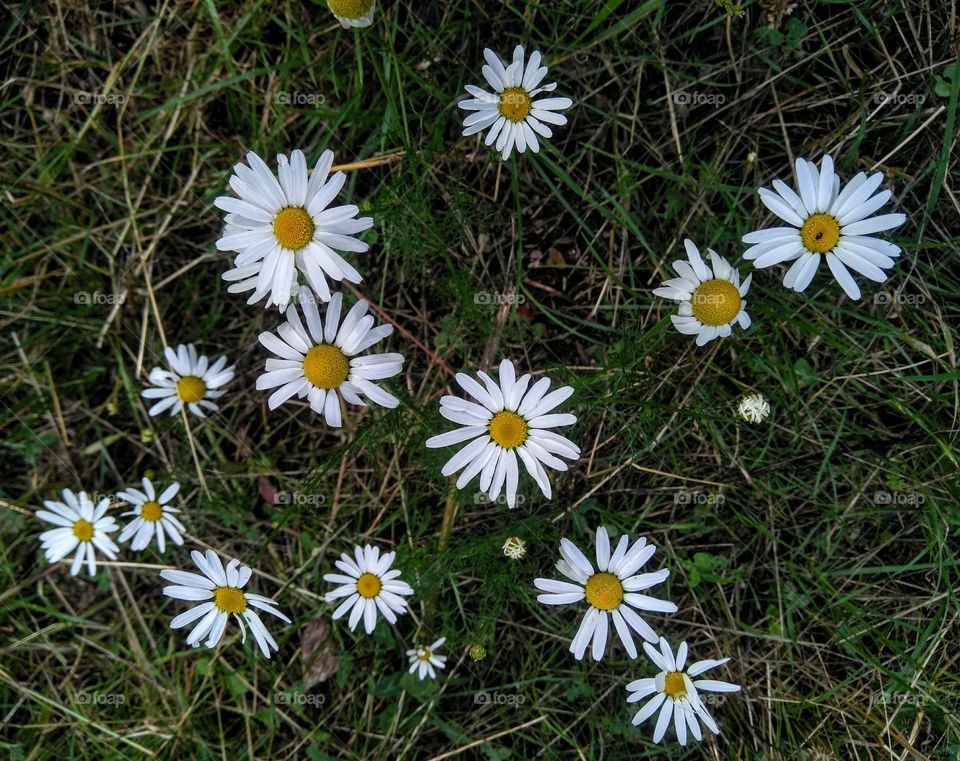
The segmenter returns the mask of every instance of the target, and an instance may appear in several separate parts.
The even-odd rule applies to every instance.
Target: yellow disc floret
[[[382,588],[382,584],[379,578],[372,573],[366,572],[361,575],[357,581],[357,591],[361,597],[368,599],[376,597]]]
[[[234,587],[217,587],[214,591],[214,602],[216,607],[221,611],[230,614],[239,614],[245,611],[247,607],[247,601],[245,596],[241,589]]]
[[[328,5],[335,16],[354,20],[363,18],[370,10],[374,4],[374,0],[328,0]]]
[[[527,438],[529,430],[527,422],[522,416],[515,412],[504,410],[495,414],[488,424],[489,433],[494,442],[501,447],[511,449],[520,446]]]
[[[176,386],[178,395],[181,401],[185,403],[194,403],[204,398],[207,389],[205,383],[199,378],[195,376],[185,376],[178,381]]]
[[[827,253],[835,247],[840,237],[840,226],[836,219],[827,213],[816,213],[807,218],[802,227],[800,233],[803,244],[808,251],[819,253]]]
[[[666,674],[665,681],[664,691],[666,695],[674,699],[680,699],[686,697],[686,688],[682,672],[673,671]]]
[[[93,535],[94,531],[93,525],[89,522],[83,519],[78,519],[73,526],[73,532],[76,538],[82,542],[86,542],[90,541]]]
[[[591,605],[600,610],[611,610],[618,607],[623,600],[624,592],[622,584],[617,576],[608,572],[600,572],[590,577],[585,586],[586,599]]]
[[[713,279],[700,284],[694,291],[691,297],[691,307],[693,315],[704,325],[711,326],[718,326],[728,324],[734,320],[740,311],[742,303],[740,294],[736,286],[727,280],[719,279]]]
[[[523,87],[515,86],[505,88],[500,97],[498,108],[500,114],[508,120],[514,123],[523,122],[530,113],[532,109],[532,100],[528,92]]]
[[[313,238],[315,227],[313,220],[303,207],[286,207],[279,212],[274,219],[273,228],[276,239],[285,250],[298,251],[306,246]]]
[[[155,501],[147,501],[142,505],[141,512],[141,517],[145,520],[152,522],[159,520],[162,516],[163,512],[161,505]]]
[[[334,389],[342,385],[349,375],[349,360],[341,349],[331,344],[319,344],[309,350],[304,360],[303,367],[306,378],[316,387],[326,389]]]

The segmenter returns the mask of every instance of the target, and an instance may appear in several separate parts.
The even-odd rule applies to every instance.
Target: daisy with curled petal
[[[436,656],[437,649],[443,645],[446,637],[441,637],[428,646],[420,646],[412,650],[407,650],[406,654],[410,661],[409,674],[417,671],[419,680],[423,680],[427,675],[431,680],[436,678],[436,669],[441,670],[445,668],[446,656]]]
[[[203,410],[218,411],[220,407],[210,400],[220,398],[226,392],[220,388],[231,382],[235,375],[234,366],[226,367],[227,359],[224,355],[211,364],[206,356],[199,355],[194,345],[180,345],[174,350],[169,346],[164,349],[164,355],[172,370],[153,368],[148,375],[148,382],[153,385],[140,392],[144,398],[160,400],[149,408],[148,413],[152,417],[168,409],[171,415],[177,415],[184,406],[194,415],[205,417]]]
[[[439,448],[470,441],[445,464],[441,473],[447,477],[463,469],[456,483],[459,490],[480,474],[480,487],[494,503],[505,485],[508,508],[515,508],[519,476],[518,456],[547,499],[551,498],[552,490],[544,466],[564,472],[569,468],[560,457],[577,460],[581,451],[573,442],[548,429],[575,424],[577,418],[571,414],[550,412],[573,394],[573,387],[563,386],[547,394],[551,381],[545,377],[530,385],[531,375],[526,374],[517,379],[513,363],[505,358],[499,365],[499,385],[481,370],[477,373],[483,385],[464,373],[456,374],[456,381],[476,402],[450,395],[440,398],[440,415],[463,427],[431,438],[425,443],[428,448]]]
[[[572,107],[573,101],[566,97],[555,97],[533,100],[541,93],[554,91],[557,83],[541,84],[549,69],[541,64],[542,57],[540,51],[534,51],[526,63],[523,45],[516,45],[512,62],[506,67],[491,49],[483,49],[486,62],[481,71],[495,93],[490,93],[473,85],[467,85],[466,89],[473,97],[457,103],[460,108],[473,112],[465,118],[463,135],[468,136],[490,128],[485,141],[486,146],[495,144],[504,161],[509,157],[514,147],[522,154],[528,147],[534,153],[539,151],[538,133],[543,138],[552,138],[552,130],[546,124],[562,125],[567,123],[566,117],[556,112]]]
[[[236,173],[230,179],[230,188],[241,197],[222,196],[215,199],[214,204],[226,213],[224,234],[216,243],[218,250],[238,252],[233,269],[223,273],[223,279],[232,282],[227,291],[234,293],[253,291],[247,303],[257,303],[267,296],[266,307],[276,305],[285,310],[299,282],[298,270],[323,302],[331,299],[327,278],[337,281],[361,282],[361,274],[336,251],[365,252],[370,246],[352,236],[373,226],[372,217],[356,217],[360,209],[354,204],[327,208],[343,187],[346,177],[341,171],[328,178],[334,159],[333,151],[325,150],[308,178],[306,159],[302,151],[294,150],[289,158],[281,153],[277,156],[279,181],[257,153],[249,152],[246,156],[249,166],[240,161],[234,168]]]
[[[334,15],[344,28],[360,28],[370,26],[373,21],[375,9],[375,0],[327,0],[328,6]]]
[[[85,491],[76,494],[67,488],[61,492],[63,501],[44,500],[45,510],[37,510],[36,517],[58,527],[40,534],[41,547],[48,562],[55,563],[67,556],[70,552],[75,551],[69,574],[76,576],[85,560],[88,573],[91,577],[96,575],[95,549],[111,560],[115,560],[119,549],[108,535],[118,529],[114,517],[105,515],[110,505],[109,497],[102,499],[95,505]]]
[[[644,642],[644,650],[660,671],[655,677],[638,679],[628,684],[626,688],[630,694],[627,701],[633,703],[653,695],[633,718],[632,723],[638,725],[660,710],[653,737],[653,742],[660,742],[668,727],[672,717],[678,741],[681,745],[686,745],[688,729],[697,741],[702,741],[701,722],[714,734],[719,735],[719,728],[701,700],[698,691],[721,693],[738,692],[741,688],[737,685],[722,681],[706,679],[694,679],[699,675],[717,666],[727,663],[731,659],[697,661],[685,669],[688,648],[686,642],[681,642],[675,657],[667,641],[661,637],[659,641],[660,651]]]
[[[652,292],[656,295],[679,301],[679,314],[670,317],[678,332],[696,336],[696,345],[701,346],[718,337],[728,337],[735,323],[745,330],[751,323],[744,298],[749,289],[752,275],[748,276],[741,285],[739,272],[713,250],[707,249],[713,270],[705,264],[696,245],[688,238],[684,243],[689,261],[674,261],[672,266],[679,277],[666,281]]]
[[[185,527],[174,514],[181,512],[168,504],[179,491],[180,485],[176,482],[171,483],[158,497],[151,480],[145,477],[142,480],[143,492],[133,487],[117,493],[117,497],[131,504],[135,509],[122,514],[122,517],[135,516],[132,521],[125,526],[117,540],[122,543],[132,538],[130,549],[134,551],[143,550],[149,545],[155,533],[159,552],[165,552],[165,538],[167,533],[175,544],[182,546],[184,542],[181,533],[185,531]]]
[[[669,575],[668,569],[636,574],[652,558],[656,548],[641,537],[630,547],[628,535],[622,535],[612,555],[609,536],[605,528],[599,526],[596,531],[596,570],[577,546],[566,538],[561,540],[560,551],[562,558],[556,565],[557,570],[574,583],[537,577],[534,584],[542,593],[537,598],[540,603],[548,605],[578,604],[585,598],[589,606],[569,649],[578,661],[582,659],[588,645],[592,644],[592,658],[599,662],[605,653],[610,619],[630,657],[637,658],[637,652],[631,629],[651,643],[659,639],[653,630],[635,610],[673,613],[678,609],[676,604],[639,593],[665,581]]]
[[[392,409],[398,406],[399,400],[375,383],[401,373],[404,357],[397,353],[379,353],[356,356],[393,333],[393,325],[374,326],[374,318],[366,313],[369,304],[361,299],[348,311],[341,324],[342,294],[334,293],[326,307],[325,321],[321,320],[315,300],[308,288],[300,288],[299,299],[307,325],[302,323],[295,305],[290,305],[286,312],[287,321],[279,326],[277,333],[264,332],[259,337],[260,343],[279,357],[266,359],[265,373],[256,380],[257,390],[276,388],[267,401],[271,411],[292,397],[307,398],[313,411],[323,415],[328,425],[338,428],[341,424],[340,397],[351,404],[366,406],[361,394],[381,406]]]
[[[891,213],[870,217],[891,198],[891,190],[876,192],[883,179],[881,171],[869,176],[863,172],[858,173],[842,190],[830,155],[824,155],[819,172],[814,162],[799,157],[795,164],[799,195],[781,180],[773,180],[774,191],[764,188],[758,190],[761,200],[768,209],[790,225],[751,232],[743,237],[743,243],[753,244],[743,255],[759,269],[795,259],[782,281],[786,287],[801,293],[809,285],[817,271],[823,254],[832,273],[850,299],[860,299],[861,291],[848,268],[876,282],[884,282],[888,276],[884,270],[891,268],[901,249],[894,244],[871,235],[903,225],[907,217],[901,213]]]
[[[253,572],[248,566],[241,566],[239,559],[231,559],[225,569],[218,555],[209,549],[204,555],[195,550],[190,553],[194,563],[203,575],[177,570],[164,570],[160,572],[162,578],[175,584],[163,588],[163,594],[176,599],[200,603],[188,611],[176,616],[170,623],[171,629],[179,629],[199,619],[185,641],[189,646],[198,647],[205,636],[207,649],[215,647],[223,637],[230,615],[234,617],[241,629],[242,643],[246,643],[246,621],[262,654],[269,659],[272,651],[278,651],[279,646],[252,607],[266,612],[289,624],[291,620],[274,607],[278,604],[272,599],[243,591]]]
[[[344,598],[331,616],[335,621],[350,611],[349,626],[353,632],[362,616],[366,633],[371,634],[375,628],[378,610],[389,623],[396,624],[398,614],[406,613],[409,608],[404,596],[413,595],[414,591],[407,583],[400,580],[401,570],[391,568],[396,552],[388,552],[381,557],[379,548],[367,545],[363,547],[355,546],[354,551],[355,560],[345,553],[334,563],[344,574],[329,573],[324,575],[324,580],[340,586],[325,595],[324,601],[331,602]]]

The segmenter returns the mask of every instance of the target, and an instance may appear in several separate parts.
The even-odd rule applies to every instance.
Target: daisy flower
[[[596,529],[596,570],[577,546],[566,538],[561,540],[560,551],[562,558],[556,565],[557,570],[574,583],[537,577],[534,584],[542,593],[537,598],[540,603],[548,605],[577,604],[585,598],[589,606],[569,649],[578,661],[582,659],[588,645],[592,643],[592,656],[595,661],[601,660],[606,649],[610,619],[630,657],[637,658],[637,652],[631,632],[631,628],[649,642],[657,642],[657,635],[635,610],[673,613],[678,609],[676,604],[639,593],[665,581],[669,575],[668,568],[637,575],[638,570],[650,560],[657,548],[641,537],[630,547],[628,535],[622,535],[612,555],[609,537],[605,527]]]
[[[525,541],[519,537],[513,536],[507,538],[502,546],[503,554],[507,557],[514,560],[519,560],[523,558],[526,553]]]
[[[481,488],[494,503],[505,485],[508,508],[515,508],[519,475],[518,456],[547,499],[551,497],[551,485],[543,466],[565,472],[568,466],[557,455],[576,460],[581,450],[569,440],[548,429],[575,424],[577,418],[570,413],[551,414],[552,410],[571,396],[574,390],[566,385],[547,394],[551,381],[544,376],[530,387],[530,373],[516,379],[513,363],[504,358],[499,367],[499,385],[483,371],[477,373],[483,385],[464,373],[456,374],[456,381],[476,402],[450,395],[442,396],[440,412],[443,417],[463,427],[432,437],[425,442],[428,448],[440,448],[472,440],[455,454],[443,467],[442,474],[447,477],[463,469],[456,483],[459,490],[479,474]]]
[[[358,28],[371,26],[375,10],[375,0],[328,0],[328,5],[331,11],[344,28]]]
[[[257,379],[256,388],[262,390],[280,387],[269,396],[268,405],[271,411],[294,396],[308,399],[313,412],[323,414],[328,426],[337,427],[341,425],[340,397],[351,404],[366,406],[361,394],[382,407],[393,409],[398,406],[400,400],[374,383],[401,373],[404,357],[397,353],[379,353],[356,356],[393,333],[392,325],[374,326],[374,318],[366,314],[369,304],[364,300],[358,301],[341,321],[342,294],[334,293],[325,309],[325,321],[321,320],[313,294],[305,287],[300,289],[299,297],[306,323],[301,322],[296,306],[290,305],[286,312],[287,321],[279,327],[277,334],[266,332],[259,334],[260,343],[279,357],[266,359],[265,373]]]
[[[491,49],[484,49],[486,63],[481,70],[494,94],[473,85],[466,85],[466,91],[474,97],[457,103],[460,108],[473,112],[464,119],[463,135],[468,136],[489,128],[485,141],[486,146],[495,144],[504,161],[509,157],[514,147],[522,154],[528,147],[534,153],[539,151],[538,135],[544,138],[552,137],[552,130],[546,124],[564,125],[567,121],[566,117],[556,112],[572,107],[573,101],[566,97],[553,97],[534,100],[539,94],[555,90],[556,82],[540,86],[549,69],[541,64],[542,57],[540,51],[534,51],[526,63],[523,45],[516,45],[512,62],[506,67]]]
[[[355,546],[354,551],[355,560],[344,552],[334,565],[347,575],[330,573],[324,575],[323,579],[339,586],[327,594],[324,599],[327,603],[346,598],[335,610],[332,617],[336,620],[344,616],[350,609],[349,626],[352,632],[362,616],[366,633],[371,634],[375,628],[378,610],[390,624],[396,623],[397,615],[407,612],[408,606],[404,596],[412,595],[414,591],[408,584],[398,579],[402,571],[391,568],[396,552],[388,552],[381,557],[379,548],[368,545],[363,547]]]
[[[116,559],[118,548],[108,535],[118,529],[114,518],[105,516],[110,504],[109,498],[103,498],[95,505],[84,490],[76,494],[67,488],[61,492],[63,501],[44,500],[45,510],[36,511],[36,517],[58,527],[40,534],[41,546],[48,562],[56,563],[75,550],[70,574],[76,577],[85,559],[88,573],[91,577],[96,575],[95,549],[111,560]]]
[[[248,566],[241,566],[239,559],[231,559],[225,569],[217,554],[208,549],[204,555],[195,550],[190,553],[194,563],[203,575],[177,570],[162,570],[159,576],[175,585],[164,587],[163,594],[171,598],[200,603],[190,610],[176,616],[170,623],[171,629],[179,629],[199,619],[185,641],[189,646],[198,647],[205,636],[207,649],[215,647],[223,637],[229,618],[233,616],[241,629],[242,643],[245,643],[246,633],[245,621],[264,656],[269,659],[272,652],[280,648],[252,607],[266,612],[289,624],[291,620],[274,608],[278,604],[272,599],[243,591],[253,572]]]
[[[152,417],[168,409],[171,415],[177,415],[184,406],[195,415],[205,417],[203,410],[218,411],[219,406],[210,400],[219,398],[226,392],[220,388],[231,381],[235,374],[234,366],[226,367],[227,359],[224,355],[211,364],[206,356],[199,355],[194,345],[180,345],[175,351],[169,346],[164,349],[164,355],[172,370],[153,368],[148,375],[148,382],[153,385],[140,392],[144,398],[161,400],[149,408],[148,413]]]
[[[165,551],[166,533],[176,545],[184,545],[181,533],[185,531],[185,527],[173,514],[181,512],[168,504],[179,491],[180,485],[175,481],[158,496],[151,481],[145,476],[142,480],[143,492],[133,487],[117,493],[117,497],[131,504],[135,509],[122,514],[122,517],[135,516],[123,529],[117,540],[121,543],[133,538],[130,549],[136,552],[145,549],[156,534],[158,549],[161,554]]]
[[[444,670],[447,656],[439,656],[435,654],[437,649],[442,646],[446,637],[442,637],[428,646],[421,646],[412,650],[407,650],[406,654],[410,661],[409,673],[418,672],[418,678],[422,681],[428,674],[431,679],[436,679],[436,669]]]
[[[216,243],[218,250],[238,252],[233,268],[222,275],[223,279],[233,283],[227,288],[230,293],[253,291],[247,303],[253,305],[269,295],[265,306],[277,305],[282,310],[286,308],[299,282],[298,270],[323,302],[331,299],[327,279],[360,283],[362,275],[336,251],[365,252],[370,246],[352,236],[373,226],[371,217],[356,218],[359,210],[354,204],[327,208],[343,187],[347,176],[339,172],[328,178],[334,159],[333,151],[324,151],[308,178],[306,159],[302,151],[295,149],[289,157],[277,155],[279,182],[261,158],[254,151],[247,154],[248,166],[241,162],[234,167],[236,173],[230,179],[230,186],[240,197],[220,196],[213,203],[226,213],[224,234]]]
[[[770,405],[767,399],[762,394],[757,393],[746,395],[740,399],[737,409],[741,417],[746,421],[752,423],[759,423],[766,419],[770,413]]]
[[[653,291],[654,295],[679,301],[679,314],[670,316],[673,324],[680,333],[696,336],[696,345],[701,346],[718,337],[728,337],[735,322],[745,329],[751,325],[744,298],[749,289],[752,275],[748,276],[741,285],[739,272],[713,250],[707,249],[713,270],[705,264],[696,245],[688,239],[683,242],[689,259],[672,262],[672,267],[679,277],[665,281],[662,285]]]
[[[694,680],[697,676],[717,666],[727,663],[731,659],[697,661],[684,669],[688,651],[687,642],[681,642],[675,656],[665,638],[659,638],[660,651],[644,642],[644,649],[650,659],[661,670],[656,676],[636,680],[628,684],[626,688],[630,694],[627,699],[631,704],[653,695],[633,718],[632,723],[638,725],[660,710],[653,737],[653,742],[661,742],[672,717],[678,741],[681,745],[686,745],[688,729],[698,742],[702,740],[700,721],[714,734],[719,734],[719,728],[702,702],[699,691],[718,693],[738,692],[741,688],[737,685],[722,681],[703,679]]]
[[[771,211],[790,225],[752,232],[743,237],[743,243],[753,244],[743,255],[759,269],[795,259],[782,281],[786,287],[801,293],[809,285],[817,271],[823,254],[832,273],[850,299],[859,299],[862,294],[848,268],[876,282],[883,282],[888,278],[884,270],[892,267],[901,249],[893,243],[871,236],[875,233],[892,229],[904,223],[907,217],[899,212],[870,217],[891,197],[890,189],[875,193],[883,180],[883,174],[878,172],[868,177],[864,172],[857,174],[842,190],[830,155],[824,155],[819,172],[814,162],[798,157],[795,165],[799,195],[781,180],[773,180],[774,191],[764,188],[758,190],[762,202]]]

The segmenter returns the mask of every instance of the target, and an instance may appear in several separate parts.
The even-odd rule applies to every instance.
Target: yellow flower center
[[[155,501],[147,501],[142,505],[141,516],[144,520],[154,522],[160,519],[163,513],[161,505]]]
[[[239,614],[245,611],[247,607],[247,601],[245,596],[241,589],[234,587],[217,587],[214,591],[214,602],[216,607],[221,611],[230,614]]]
[[[293,251],[298,251],[303,248],[312,240],[315,229],[313,220],[303,207],[286,207],[279,212],[274,219],[273,228],[276,239],[283,248]]]
[[[800,231],[802,241],[806,249],[813,252],[826,253],[832,250],[839,240],[840,236],[840,226],[836,219],[828,214],[822,213],[816,213],[807,218]]]
[[[328,5],[331,10],[336,16],[354,20],[364,17],[369,11],[373,5],[374,0],[328,0]]]
[[[420,661],[428,661],[431,656],[431,652],[429,647],[421,647],[419,652],[417,656]]]
[[[331,389],[338,388],[347,379],[349,372],[349,360],[340,348],[330,344],[319,344],[309,350],[304,360],[303,367],[305,376],[314,386],[325,389]]]
[[[200,378],[193,376],[186,376],[177,382],[177,390],[179,398],[185,403],[194,403],[202,399],[206,392],[206,385]]]
[[[93,525],[89,522],[83,519],[78,519],[73,526],[73,532],[76,538],[82,542],[86,542],[90,541],[93,535],[94,531]]]
[[[719,279],[715,279],[704,282],[694,290],[691,299],[691,307],[693,315],[704,325],[711,326],[718,326],[727,324],[733,321],[741,309],[742,300],[737,287],[727,280]]]
[[[523,87],[516,86],[505,88],[500,97],[498,108],[501,115],[511,122],[518,123],[524,121],[530,113],[532,109],[532,100],[528,92]]]
[[[666,674],[665,681],[664,691],[668,697],[675,699],[680,699],[686,697],[686,688],[682,672],[673,671]]]
[[[360,596],[368,599],[376,597],[380,592],[382,585],[380,579],[372,573],[364,573],[357,579],[357,590]]]
[[[606,611],[617,608],[623,600],[624,592],[623,587],[618,577],[608,572],[601,572],[592,576],[585,585],[585,594],[588,602],[596,608]]]
[[[495,414],[488,424],[489,434],[495,443],[501,447],[508,449],[515,448],[523,444],[528,435],[529,428],[526,420],[520,415],[515,412],[504,410]]]

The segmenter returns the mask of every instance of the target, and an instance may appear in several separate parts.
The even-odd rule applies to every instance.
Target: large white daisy
[[[227,359],[224,355],[211,364],[206,356],[199,355],[194,345],[181,345],[174,350],[169,346],[165,348],[164,355],[171,369],[153,368],[148,375],[148,382],[153,385],[140,392],[144,398],[161,400],[149,407],[148,414],[154,416],[168,409],[171,415],[177,415],[185,404],[189,411],[198,416],[205,417],[203,410],[217,411],[220,407],[211,400],[219,398],[226,392],[221,389],[235,377],[234,366],[226,367]]]
[[[596,570],[577,546],[566,538],[561,539],[560,552],[562,559],[556,563],[556,569],[574,583],[537,577],[534,584],[542,593],[537,598],[542,604],[553,605],[577,604],[586,599],[588,607],[569,649],[578,660],[582,659],[588,645],[592,644],[592,657],[599,662],[605,653],[610,619],[630,657],[637,658],[637,652],[631,629],[650,642],[657,642],[658,636],[635,610],[673,613],[678,609],[676,604],[639,593],[665,581],[669,575],[669,569],[640,574],[635,573],[650,560],[657,548],[641,537],[630,547],[628,535],[622,535],[612,555],[609,537],[605,527],[596,529]]]
[[[556,112],[572,107],[573,101],[566,97],[553,97],[534,100],[540,93],[555,91],[556,83],[540,85],[549,70],[541,64],[541,53],[534,50],[526,64],[523,45],[516,45],[512,62],[506,67],[491,49],[483,49],[486,62],[481,71],[495,93],[491,93],[473,85],[467,85],[466,89],[473,97],[457,103],[460,108],[473,112],[464,119],[463,135],[468,136],[489,128],[485,143],[489,146],[494,144],[505,161],[515,147],[521,154],[528,148],[535,153],[539,151],[538,135],[544,138],[552,138],[552,131],[547,124],[560,125],[566,124],[566,117]]]
[[[289,624],[291,620],[276,609],[277,601],[242,590],[253,573],[248,566],[241,566],[239,559],[231,559],[225,569],[218,555],[207,549],[205,556],[195,550],[190,553],[194,563],[203,575],[177,570],[164,570],[160,572],[161,577],[175,584],[162,589],[165,595],[176,599],[201,603],[176,617],[170,623],[171,628],[178,629],[200,619],[185,641],[189,646],[198,647],[205,636],[207,649],[215,647],[222,638],[231,614],[240,626],[243,644],[246,637],[245,621],[265,658],[270,659],[272,650],[277,651],[279,646],[252,607],[266,612]]]
[[[568,413],[550,413],[573,394],[573,387],[563,386],[547,394],[551,381],[545,376],[530,386],[531,374],[526,374],[517,379],[513,363],[505,358],[499,365],[499,385],[483,371],[477,373],[483,385],[464,373],[456,374],[456,381],[476,402],[450,395],[443,396],[440,401],[440,412],[443,417],[463,427],[432,437],[425,442],[428,448],[439,448],[470,441],[443,466],[442,474],[447,477],[463,469],[457,481],[457,488],[462,489],[479,473],[481,490],[495,503],[504,485],[509,509],[515,508],[519,476],[518,456],[547,499],[551,498],[552,488],[544,466],[564,472],[569,468],[560,457],[576,460],[580,455],[579,446],[549,429],[575,424],[577,417]]]
[[[122,543],[132,538],[130,549],[136,552],[145,549],[156,534],[159,553],[165,552],[166,533],[174,543],[182,546],[184,542],[181,534],[185,531],[185,527],[175,515],[179,510],[168,504],[179,491],[180,485],[173,481],[158,497],[151,480],[145,477],[142,480],[143,491],[132,487],[118,493],[117,497],[129,503],[134,509],[121,515],[123,517],[134,516],[132,520],[126,525],[117,539]]]
[[[861,292],[848,267],[877,283],[887,280],[885,269],[891,268],[901,249],[894,243],[870,236],[875,233],[892,229],[904,223],[906,216],[899,212],[870,217],[891,197],[890,189],[876,193],[884,177],[881,172],[869,176],[861,171],[842,190],[830,155],[824,155],[819,172],[814,162],[798,157],[795,166],[799,195],[781,180],[773,180],[774,192],[763,187],[758,190],[761,200],[767,208],[790,225],[751,232],[743,237],[743,243],[753,244],[743,255],[759,269],[795,259],[782,281],[786,287],[801,293],[809,285],[817,271],[823,254],[831,272],[851,299],[860,299]]]
[[[340,293],[333,294],[326,308],[325,323],[321,320],[315,300],[309,289],[301,288],[299,298],[306,322],[305,327],[294,304],[286,310],[287,321],[278,328],[277,334],[266,332],[260,334],[259,341],[280,358],[266,359],[265,373],[257,379],[256,388],[262,390],[280,387],[269,396],[268,406],[272,410],[294,396],[308,399],[312,410],[324,416],[328,425],[338,428],[341,424],[340,397],[352,404],[367,406],[361,395],[385,408],[395,408],[400,403],[398,399],[374,383],[401,373],[404,357],[397,353],[381,353],[356,356],[393,333],[393,325],[374,326],[374,318],[366,313],[369,304],[361,299],[349,311],[341,323],[342,297]]]
[[[96,576],[95,550],[115,561],[119,549],[108,535],[118,529],[115,518],[105,515],[110,505],[110,498],[103,498],[95,505],[85,491],[76,494],[68,489],[63,489],[61,493],[64,502],[48,500],[44,501],[45,510],[37,510],[36,517],[58,527],[40,534],[41,546],[48,562],[56,563],[75,550],[69,574],[76,576],[85,560],[89,576]]]
[[[344,28],[359,28],[371,26],[375,11],[375,0],[327,0],[329,8],[334,15]]]
[[[409,673],[417,672],[420,680],[428,676],[431,680],[436,678],[436,670],[441,670],[445,668],[447,658],[436,654],[437,649],[445,643],[445,637],[441,637],[428,646],[423,644],[415,649],[407,650],[406,654],[410,662]]]
[[[745,330],[752,323],[746,309],[745,296],[749,289],[752,275],[748,275],[741,285],[739,272],[713,250],[707,249],[713,270],[705,264],[696,245],[688,239],[683,242],[689,259],[672,262],[672,266],[679,277],[665,281],[653,294],[680,302],[678,315],[672,315],[671,320],[678,331],[684,334],[696,336],[696,345],[701,346],[718,337],[730,336],[733,324],[738,324]]]
[[[325,602],[332,602],[345,598],[334,611],[332,618],[336,621],[350,611],[349,626],[352,632],[363,617],[365,632],[370,635],[375,628],[378,610],[390,624],[396,623],[398,614],[407,613],[409,603],[403,598],[415,592],[407,583],[400,580],[401,570],[391,568],[396,552],[389,552],[381,556],[378,546],[354,546],[354,559],[344,552],[335,564],[344,574],[329,573],[324,575],[324,580],[339,585],[324,596]]]
[[[633,718],[632,723],[638,725],[660,710],[653,737],[654,742],[661,742],[672,718],[678,741],[681,745],[686,745],[688,729],[698,742],[702,740],[700,721],[714,734],[719,734],[718,726],[704,705],[698,691],[717,693],[728,693],[740,691],[740,686],[724,681],[694,678],[708,670],[727,663],[730,659],[697,661],[685,669],[688,647],[685,641],[680,643],[675,657],[665,638],[659,638],[660,651],[644,642],[644,649],[650,659],[660,670],[656,676],[636,680],[628,684],[626,688],[630,694],[627,699],[631,704],[653,695]]]
[[[277,155],[279,182],[261,158],[254,151],[247,154],[248,166],[241,162],[235,165],[236,174],[230,177],[230,188],[241,197],[222,196],[215,199],[215,205],[228,213],[223,236],[217,242],[217,249],[238,252],[233,268],[222,275],[231,284],[228,289],[232,293],[254,290],[247,303],[254,304],[268,296],[265,306],[277,305],[282,311],[286,308],[299,282],[298,270],[323,302],[331,299],[327,278],[337,281],[361,282],[361,274],[336,251],[365,252],[370,246],[352,236],[373,226],[371,217],[356,217],[360,210],[354,204],[327,208],[343,187],[346,177],[341,171],[328,178],[335,157],[331,150],[324,151],[308,179],[306,159],[302,151],[294,150],[289,158],[282,154]]]

